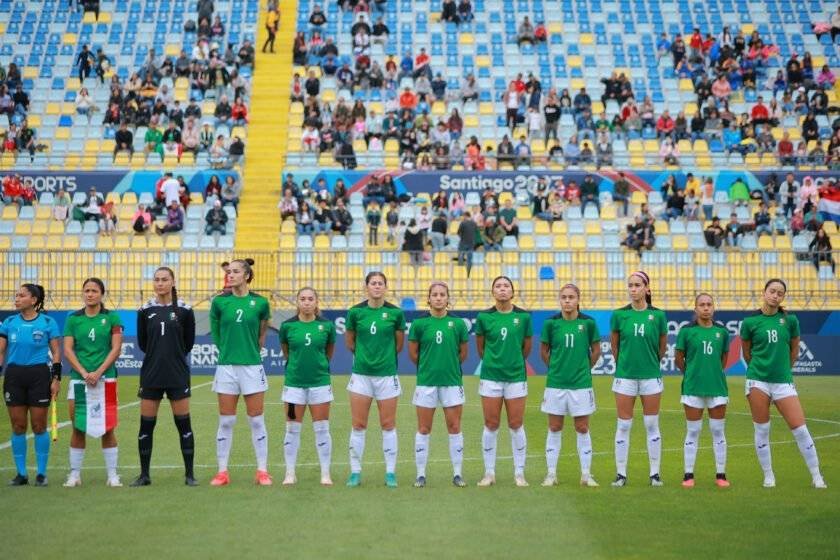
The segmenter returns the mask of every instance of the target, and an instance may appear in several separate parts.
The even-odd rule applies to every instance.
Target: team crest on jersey
[[[9,339],[11,343],[13,343],[17,341],[17,333],[15,332],[11,332],[10,335]]]
[[[39,330],[35,330],[34,332],[33,330],[32,337],[33,341],[37,343],[42,341],[44,337],[44,332]]]
[[[382,317],[383,319],[387,319],[388,318],[388,314],[387,312],[383,312]]]
[[[584,330],[584,326],[582,325],[578,325],[578,331],[582,331]]]
[[[107,319],[103,318],[101,320],[101,324],[104,325],[105,325],[107,321],[105,320]]]
[[[519,322],[519,318],[513,318],[513,323],[514,325],[518,325],[520,321]]]
[[[172,312],[170,312],[169,317],[170,320],[174,321],[176,319],[176,315],[174,311]]]
[[[318,329],[319,331],[323,331],[324,328],[323,325],[318,325]]]
[[[716,339],[720,339],[721,338],[721,334],[720,333],[716,333],[715,335]]]
[[[652,314],[649,314],[648,316],[648,320],[653,320],[653,318],[654,318]]]
[[[453,326],[454,328],[454,324],[453,321],[448,321],[448,327],[452,328]]]
[[[250,306],[255,306],[256,302],[253,300],[250,301]]]
[[[779,320],[779,324],[783,325],[784,323],[785,325],[785,320],[784,318],[780,318]]]

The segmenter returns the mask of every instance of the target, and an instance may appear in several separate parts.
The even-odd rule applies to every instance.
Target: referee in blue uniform
[[[26,438],[27,415],[32,428],[37,465],[36,486],[47,486],[46,472],[50,448],[50,437],[47,431],[47,413],[51,400],[55,399],[60,389],[61,370],[60,351],[60,332],[57,322],[43,312],[45,290],[41,285],[27,283],[22,285],[15,295],[15,308],[19,313],[9,317],[0,324],[0,369],[5,368],[3,392],[12,427],[11,448],[18,475],[9,482],[11,486],[27,485],[29,481],[26,466],[27,443]]]

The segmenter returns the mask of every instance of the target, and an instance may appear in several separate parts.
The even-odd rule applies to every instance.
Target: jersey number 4
[[[96,339],[96,333],[94,328],[91,328],[88,334],[88,338],[92,341],[95,341]]]

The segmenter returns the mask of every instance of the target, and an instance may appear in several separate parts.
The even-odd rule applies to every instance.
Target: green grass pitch
[[[678,399],[680,378],[667,378],[661,414],[664,488],[649,488],[644,431],[638,407],[632,434],[628,487],[616,490],[608,486],[614,475],[613,443],[615,415],[609,377],[594,379],[599,409],[591,420],[594,447],[593,474],[602,486],[591,490],[578,485],[579,470],[571,424],[564,431],[558,488],[542,488],[546,418],[539,410],[545,378],[531,378],[526,425],[529,441],[527,475],[531,488],[514,487],[508,434],[500,429],[497,486],[479,489],[475,485],[483,470],[480,445],[482,423],[476,377],[465,378],[468,399],[462,424],[465,440],[465,490],[452,487],[446,431],[439,411],[432,435],[427,489],[414,489],[413,438],[416,420],[410,401],[414,377],[403,377],[404,392],[398,414],[399,443],[398,490],[384,488],[380,432],[374,407],[368,432],[362,488],[347,489],[349,415],[345,377],[336,377],[332,420],[334,488],[321,488],[310,418],[304,422],[296,488],[283,488],[283,419],[279,398],[282,378],[272,377],[266,412],[270,433],[270,468],[276,483],[271,489],[253,486],[254,457],[242,404],[234,438],[230,487],[213,489],[206,484],[215,472],[216,403],[207,377],[195,377],[192,411],[199,488],[184,488],[177,438],[168,404],[163,402],[156,430],[151,488],[106,488],[104,466],[98,442],[89,439],[82,488],[61,488],[67,469],[68,428],[62,428],[50,460],[49,489],[0,487],[0,549],[4,558],[66,558],[69,553],[88,558],[339,558],[765,558],[836,558],[840,549],[840,397],[840,378],[799,378],[797,384],[819,452],[829,490],[815,490],[789,430],[775,414],[771,434],[777,489],[764,489],[752,442],[752,426],[743,395],[743,378],[730,379],[731,402],[727,425],[730,489],[716,489],[708,423],[704,423],[694,490],[681,489],[684,418]],[[120,473],[126,485],[138,472],[136,437],[139,415],[136,400],[137,376],[120,380]],[[9,449],[0,449],[0,475],[5,479],[14,475]],[[1,422],[0,442],[8,442],[9,425]],[[62,401],[60,420],[66,420],[66,408]],[[35,459],[30,442],[30,473]]]

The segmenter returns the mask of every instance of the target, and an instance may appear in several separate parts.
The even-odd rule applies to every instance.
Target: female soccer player
[[[387,289],[387,279],[382,272],[374,271],[366,275],[365,282],[368,299],[352,307],[347,314],[345,340],[347,347],[354,356],[351,376],[347,388],[350,393],[350,402],[352,425],[349,444],[351,472],[346,486],[355,487],[361,484],[361,467],[365,444],[366,429],[372,401],[376,399],[382,433],[382,444],[385,463],[385,485],[394,489],[397,485],[395,473],[398,445],[395,421],[398,399],[401,394],[401,387],[397,372],[398,354],[402,351],[406,326],[403,310],[384,300]]]
[[[527,449],[527,442],[523,422],[527,393],[526,357],[530,354],[533,334],[530,315],[525,311],[513,305],[514,287],[511,278],[500,276],[493,280],[491,288],[495,303],[493,307],[478,314],[475,325],[477,355],[482,359],[479,390],[484,414],[484,427],[482,440],[485,474],[477,486],[484,487],[493,485],[495,481],[496,449],[502,406],[506,407],[514,462],[514,479],[517,487],[528,487],[524,472]]]
[[[417,384],[413,401],[417,411],[418,429],[415,439],[415,456],[417,476],[414,486],[420,488],[426,486],[426,468],[429,452],[430,435],[435,410],[439,404],[443,409],[449,434],[449,450],[454,472],[453,484],[458,487],[467,486],[462,477],[463,449],[463,436],[460,425],[463,406],[465,402],[461,366],[467,355],[468,329],[461,319],[448,314],[449,300],[449,290],[446,284],[438,281],[431,284],[428,293],[429,315],[416,319],[410,326],[408,351],[411,361],[417,364]]]
[[[5,364],[5,375],[3,381],[3,392],[12,428],[11,448],[18,474],[8,483],[13,487],[29,484],[26,464],[27,448],[26,434],[27,419],[32,427],[37,465],[36,486],[47,486],[46,474],[50,448],[50,437],[47,431],[47,411],[50,403],[58,394],[61,379],[60,332],[56,321],[43,312],[45,293],[43,286],[29,283],[22,285],[15,294],[14,304],[18,314],[7,317],[0,325],[0,374]]]
[[[321,468],[321,485],[332,486],[330,471],[332,443],[329,427],[330,403],[333,399],[329,363],[333,354],[336,334],[333,322],[325,319],[319,315],[318,296],[314,289],[307,287],[297,291],[297,315],[283,322],[279,334],[282,351],[287,360],[283,399],[286,404],[287,419],[284,446],[286,465],[285,485],[294,485],[297,481],[295,470],[300,440],[301,424],[308,405],[312,417],[316,448]]]
[[[704,409],[708,409],[716,466],[716,483],[718,487],[726,487],[730,485],[725,476],[727,449],[725,434],[725,415],[728,402],[728,390],[724,367],[728,356],[729,338],[727,329],[714,322],[714,302],[711,294],[701,293],[695,297],[695,321],[680,330],[676,344],[675,364],[684,374],[681,391],[681,402],[686,410],[687,430],[684,445],[684,479],[682,485],[687,488],[694,487],[694,468]]]
[[[82,283],[84,307],[68,316],[64,328],[64,353],[71,367],[71,380],[68,393],[69,415],[73,422],[73,430],[70,443],[70,471],[64,487],[81,486],[80,472],[85,454],[86,436],[100,437],[107,471],[106,486],[119,488],[122,484],[117,473],[118,449],[114,430],[117,424],[117,372],[114,365],[122,350],[123,328],[118,314],[105,308],[102,302],[105,292],[104,283],[98,278],[88,278]]]
[[[230,483],[228,464],[239,395],[243,395],[250,426],[257,464],[255,484],[269,487],[273,482],[267,471],[268,457],[268,445],[264,417],[264,394],[268,387],[267,379],[260,355],[260,351],[264,344],[271,313],[268,300],[263,296],[249,290],[249,285],[254,276],[252,259],[239,259],[231,262],[227,272],[227,278],[231,291],[217,296],[211,301],[210,322],[212,337],[219,350],[218,363],[213,382],[213,390],[217,393],[220,413],[217,435],[217,457],[219,473],[211,480],[211,486],[223,486]]]
[[[788,286],[780,279],[774,278],[765,283],[762,307],[753,315],[747,317],[743,320],[740,331],[744,359],[748,365],[746,376],[746,392],[754,424],[754,438],[756,451],[760,465],[764,473],[764,487],[775,487],[775,478],[772,468],[770,445],[770,404],[774,403],[791,430],[812,476],[812,483],[815,488],[827,488],[820,471],[818,457],[814,442],[806,425],[805,416],[794,385],[791,369],[799,355],[800,330],[797,317],[786,312],[782,305]]]
[[[617,474],[613,487],[624,487],[627,482],[627,462],[630,433],[636,396],[641,397],[650,468],[650,485],[663,486],[660,476],[661,440],[658,417],[663,386],[661,377],[660,362],[666,351],[667,321],[664,312],[652,306],[651,301],[650,279],[644,271],[636,271],[628,277],[628,288],[630,304],[613,312],[610,322],[612,351],[617,365],[612,389],[615,394],[618,419],[615,440],[615,451]]]
[[[145,354],[140,375],[140,423],[138,441],[141,471],[139,477],[130,485],[135,487],[151,485],[150,466],[153,444],[153,436],[159,408],[164,395],[169,399],[173,414],[185,467],[185,485],[197,486],[193,470],[194,448],[194,438],[191,426],[189,403],[191,393],[190,370],[187,356],[191,352],[195,339],[195,317],[192,309],[177,297],[174,271],[167,267],[160,267],[154,272],[153,285],[155,296],[137,312],[137,334],[139,347]]]
[[[546,451],[547,474],[542,485],[552,486],[557,484],[556,470],[562,442],[562,432],[565,416],[573,416],[577,437],[577,449],[581,470],[581,485],[587,487],[598,487],[597,483],[591,474],[592,444],[589,428],[589,418],[596,410],[591,370],[601,356],[600,335],[594,319],[579,311],[580,291],[575,284],[566,284],[560,291],[561,313],[554,315],[544,323],[541,334],[541,357],[548,367],[546,386],[541,410],[549,415]]]

